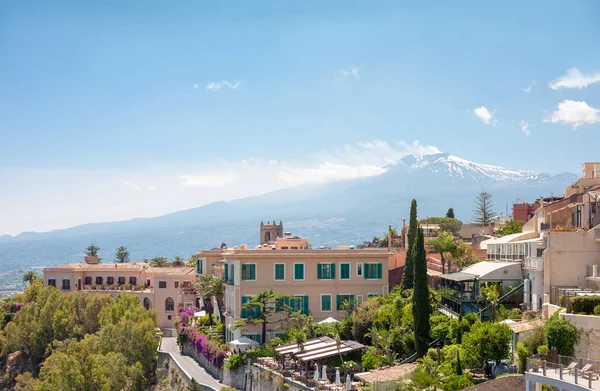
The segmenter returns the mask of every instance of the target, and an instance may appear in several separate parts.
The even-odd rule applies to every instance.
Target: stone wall
[[[193,344],[189,342],[184,342],[182,353],[191,357],[210,374],[214,377],[219,379],[222,383],[239,389],[243,389],[244,375],[244,368],[238,368],[234,370],[230,370],[224,367],[219,369],[210,362],[202,355],[197,350]]]
[[[572,322],[581,332],[579,341],[575,347],[575,356],[597,361],[600,354],[600,316],[569,314],[561,312],[559,316]]]
[[[258,364],[254,364],[251,369],[252,371],[250,390],[253,391],[311,391],[311,389],[291,379],[285,378],[280,374]]]
[[[173,358],[170,353],[158,351],[157,372],[157,381],[161,380],[166,376],[171,377],[171,384],[174,390],[183,389],[184,386],[188,386],[191,382],[191,376],[178,366],[176,362]],[[200,390],[207,391],[218,391],[206,385],[199,384]]]

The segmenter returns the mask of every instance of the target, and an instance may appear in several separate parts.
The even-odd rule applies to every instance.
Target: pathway
[[[160,351],[170,353],[173,358],[180,368],[190,376],[194,378],[199,384],[205,385],[213,388],[216,390],[220,390],[223,385],[218,380],[214,378],[190,356],[182,355],[177,344],[177,340],[173,337],[163,337],[161,342]]]

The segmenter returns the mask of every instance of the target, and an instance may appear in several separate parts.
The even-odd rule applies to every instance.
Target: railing
[[[152,291],[153,287],[147,287],[143,285],[132,285],[128,284],[118,285],[108,285],[104,286],[91,284],[93,285],[84,285],[82,290],[87,291],[113,292],[117,291],[132,292],[147,292]]]
[[[542,231],[549,230],[550,228],[550,224],[546,223],[541,223],[540,226],[540,230]]]
[[[558,356],[557,362],[548,361],[544,356],[537,354],[526,359],[526,374],[532,374],[580,385],[587,388],[597,390],[600,385],[592,382],[599,379],[600,361],[590,360],[583,358],[563,356]]]
[[[523,267],[526,269],[533,270],[543,270],[543,258],[539,257],[526,257],[523,263]]]
[[[414,353],[400,362],[400,365],[407,363],[409,363],[415,361],[417,354],[416,352]],[[437,339],[433,341],[428,345],[430,348],[436,346],[440,341],[440,339]]]

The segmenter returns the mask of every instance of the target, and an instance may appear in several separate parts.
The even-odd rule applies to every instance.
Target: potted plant
[[[101,286],[102,291],[103,290],[106,290],[107,287],[106,284],[103,283]]]
[[[97,285],[95,284],[93,284],[90,286],[92,290],[97,290]]]

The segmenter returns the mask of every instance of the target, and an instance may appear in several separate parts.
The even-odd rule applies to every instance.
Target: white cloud
[[[592,124],[600,122],[600,109],[589,106],[585,101],[580,101],[564,100],[558,104],[558,109],[543,121],[546,122],[557,123],[561,122],[572,126],[574,131],[578,127],[587,124]]]
[[[530,127],[529,123],[523,120],[521,120],[521,131],[526,135],[524,136],[529,136],[530,134],[530,128],[534,127],[533,126],[532,124]]]
[[[340,72],[342,77],[344,78],[351,77],[355,79],[355,80],[359,80],[360,79],[359,70],[358,68],[353,66],[353,67],[347,70],[343,69]]]
[[[138,191],[142,191],[142,187],[139,186],[139,185],[132,183],[128,181],[124,181],[123,184],[124,185],[130,188],[134,189]]]
[[[387,171],[385,168],[373,165],[362,165],[354,166],[345,164],[327,163],[322,163],[315,167],[303,168],[283,167],[278,174],[278,178],[288,185],[315,184],[331,182],[343,180],[360,178],[380,175]]]
[[[236,175],[224,174],[202,174],[198,175],[179,175],[178,178],[182,186],[203,187],[222,187],[230,184],[236,179]]]
[[[417,139],[411,144],[401,141],[397,143],[404,147],[407,154],[415,155],[419,156],[442,153],[436,146],[422,145]]]
[[[498,122],[495,118],[493,122],[492,119],[495,113],[491,113],[485,106],[482,106],[473,110],[474,114],[478,117],[486,124],[494,123],[494,124]]]
[[[548,84],[550,88],[556,90],[564,88],[575,88],[580,89],[585,88],[592,84],[600,82],[600,73],[597,73],[589,75],[583,75],[581,71],[576,68],[572,68],[567,71],[566,75],[562,76]]]
[[[535,81],[532,81],[528,86],[528,87],[522,89],[522,91],[526,93],[530,93],[531,92],[534,85],[535,85]]]
[[[268,163],[270,165],[276,165],[277,163],[277,161],[275,160],[269,160]]]
[[[225,81],[219,82],[215,82],[209,81],[206,87],[207,90],[218,91],[223,87],[227,87],[231,89],[236,89],[242,84],[238,81],[234,82]]]
[[[198,84],[194,84],[193,86],[195,89],[199,88],[199,85]]]
[[[155,186],[147,186],[147,189],[150,191],[156,191],[158,188]]]

